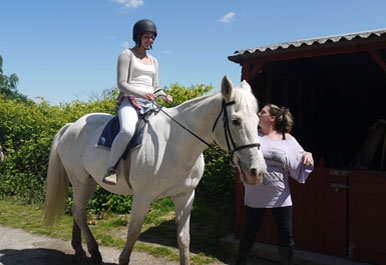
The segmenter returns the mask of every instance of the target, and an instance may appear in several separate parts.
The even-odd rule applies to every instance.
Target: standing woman
[[[117,70],[117,82],[120,93],[118,97],[118,105],[117,109],[120,123],[120,130],[113,142],[111,148],[107,171],[103,178],[103,182],[107,184],[115,185],[117,180],[117,174],[115,168],[132,137],[135,131],[135,127],[138,120],[138,114],[142,114],[153,107],[153,101],[158,97],[162,96],[166,102],[172,102],[172,97],[160,89],[158,77],[158,63],[157,59],[146,52],[151,49],[157,35],[157,28],[153,21],[147,19],[143,19],[136,22],[133,28],[133,39],[135,46],[129,49],[125,49],[119,56]]]
[[[243,265],[247,264],[247,258],[262,224],[265,212],[267,208],[271,209],[275,221],[279,236],[279,254],[282,265],[292,265],[294,244],[292,222],[292,204],[291,193],[289,183],[289,177],[291,177],[300,183],[304,183],[313,169],[313,158],[311,153],[305,151],[297,141],[290,133],[293,126],[293,118],[288,108],[278,106],[271,104],[266,104],[259,113],[259,139],[264,157],[267,165],[267,170],[261,185],[252,185],[244,184],[245,190],[245,197],[246,229],[240,243],[239,252],[236,265]]]

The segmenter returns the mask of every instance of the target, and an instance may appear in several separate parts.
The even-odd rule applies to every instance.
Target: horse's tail
[[[51,148],[49,159],[48,169],[46,181],[45,206],[44,216],[43,221],[46,226],[51,226],[55,223],[60,221],[65,209],[68,196],[69,181],[67,175],[57,151],[58,142],[61,137],[71,124],[72,123],[68,123],[61,128],[57,133],[54,138],[52,143]]]

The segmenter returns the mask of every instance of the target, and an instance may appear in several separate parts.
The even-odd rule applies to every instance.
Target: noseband
[[[231,130],[230,132],[228,113],[227,115],[226,107],[235,104],[235,101],[226,102],[224,98],[222,101],[222,107],[220,112],[216,119],[212,128],[213,133],[215,129],[218,121],[222,113],[223,113],[223,122],[224,132],[228,150],[228,152],[232,157],[235,152],[243,149],[256,147],[260,150],[260,144],[258,143],[249,144],[240,146],[236,146],[236,145],[232,137]],[[233,149],[230,148],[232,147]]]

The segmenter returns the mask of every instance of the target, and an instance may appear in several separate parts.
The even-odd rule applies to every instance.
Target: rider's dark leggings
[[[280,240],[279,245],[283,247],[292,247],[294,244],[292,222],[292,206],[286,206],[288,207],[270,208],[272,212],[276,225]],[[254,242],[262,224],[266,209],[267,208],[252,208],[245,205],[246,215],[246,228],[244,236],[245,239],[250,242]]]

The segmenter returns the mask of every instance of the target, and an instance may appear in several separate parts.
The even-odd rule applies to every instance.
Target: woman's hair
[[[288,108],[281,106],[283,107],[279,107],[276,105],[272,104],[268,104],[265,106],[268,106],[270,115],[275,117],[275,129],[281,132],[286,133],[290,133],[293,127],[294,121],[294,120],[293,116]]]

